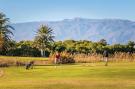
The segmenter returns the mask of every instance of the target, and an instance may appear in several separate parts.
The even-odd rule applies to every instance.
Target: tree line
[[[95,42],[94,42],[86,40],[78,40],[80,41],[72,40],[58,41],[54,41],[53,30],[53,29],[45,25],[43,25],[38,29],[37,30],[36,35],[33,41],[23,41],[17,42],[11,39],[13,35],[12,30],[16,30],[11,26],[9,24],[9,18],[6,18],[6,15],[2,13],[0,13],[0,55],[15,56],[31,56],[38,57],[43,56],[47,57],[51,54],[55,53],[56,51],[63,52],[67,52],[73,54],[78,54],[82,53],[87,54],[95,53],[102,54],[104,50],[108,50],[109,53],[113,54],[116,52],[127,52],[132,53],[135,51],[134,44],[135,46],[135,42],[131,41],[130,41],[126,44],[117,44],[111,45],[107,44],[106,40],[104,39],[99,40],[101,41]]]

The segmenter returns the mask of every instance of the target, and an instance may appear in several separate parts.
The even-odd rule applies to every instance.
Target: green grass
[[[5,60],[3,59],[10,60],[14,60],[25,61],[38,60],[48,60],[48,58],[42,57],[19,57],[7,56],[0,56],[0,60]]]
[[[25,68],[23,67],[17,67],[1,68],[0,71],[1,69],[4,73],[3,76],[0,77],[0,89],[135,89],[135,63],[110,63],[108,67],[104,66],[104,64],[102,63],[94,63],[96,64],[86,63],[88,64],[84,64],[64,65],[60,65],[56,67],[52,65],[44,66],[35,66],[34,69],[29,70],[25,70]]]

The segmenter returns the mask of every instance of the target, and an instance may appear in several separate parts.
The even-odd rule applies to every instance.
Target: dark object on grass
[[[32,69],[33,69],[34,61],[30,61],[27,65],[26,63],[26,68],[27,70],[31,68]]]

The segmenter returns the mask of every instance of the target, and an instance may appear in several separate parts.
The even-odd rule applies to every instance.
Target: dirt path
[[[0,70],[0,77],[4,75],[4,74],[3,70]]]

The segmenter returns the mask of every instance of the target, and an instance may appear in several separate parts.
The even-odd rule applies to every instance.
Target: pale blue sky
[[[135,21],[135,0],[0,0],[0,11],[4,12],[10,19],[10,21],[14,23],[21,22],[40,21],[54,21],[58,20],[67,19],[78,17],[94,19],[116,18],[121,19],[126,19],[130,20]]]

